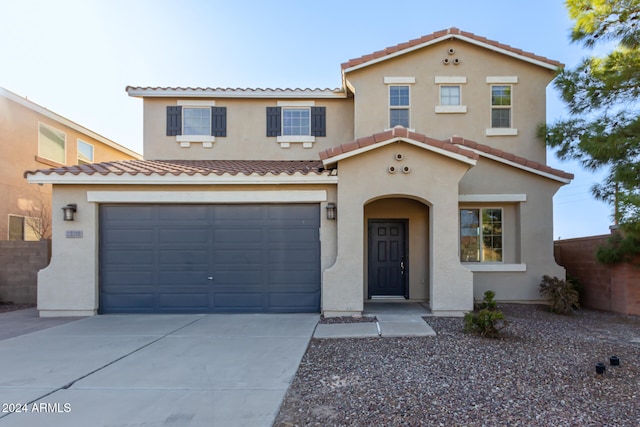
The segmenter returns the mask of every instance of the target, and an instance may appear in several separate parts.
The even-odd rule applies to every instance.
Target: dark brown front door
[[[369,220],[368,229],[369,238],[368,253],[368,298],[376,296],[403,297],[408,298],[407,283],[408,272],[407,239],[407,220],[390,220]]]

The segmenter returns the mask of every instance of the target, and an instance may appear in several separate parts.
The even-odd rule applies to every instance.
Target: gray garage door
[[[288,205],[104,205],[100,207],[100,313],[195,313],[218,312],[318,312],[320,308],[320,273],[319,206],[306,204]]]

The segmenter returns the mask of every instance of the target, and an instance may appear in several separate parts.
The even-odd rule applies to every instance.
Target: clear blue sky
[[[407,1],[399,0],[391,2],[332,0],[318,2],[281,0],[264,1],[230,0],[0,0],[0,85],[138,152],[142,152],[142,100],[126,96],[125,86],[248,87],[340,87],[340,63],[389,46],[454,26],[573,66],[590,52],[568,42],[571,24],[562,0],[544,0],[521,2],[510,0]],[[551,153],[549,165],[577,174],[574,182],[560,190],[554,199],[554,238],[566,238],[609,233],[610,207],[592,199],[589,188],[601,177],[583,171],[578,164],[558,161]],[[548,90],[547,119],[551,122],[565,115],[564,106],[550,84]]]

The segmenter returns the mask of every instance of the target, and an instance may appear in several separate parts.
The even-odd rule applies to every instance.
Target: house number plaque
[[[83,238],[83,231],[81,230],[66,230],[65,235],[66,238]]]

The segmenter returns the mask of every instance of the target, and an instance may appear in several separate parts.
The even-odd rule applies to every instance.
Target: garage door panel
[[[318,312],[320,307],[320,254],[319,229],[320,209],[318,205],[192,205],[186,206],[160,205],[100,206],[100,312],[169,312]]]
[[[163,244],[167,243],[172,244],[190,244],[194,243],[207,244],[209,238],[207,228],[186,228],[176,229],[164,228],[159,230],[159,243]]]

